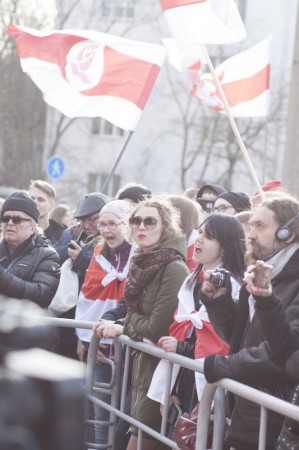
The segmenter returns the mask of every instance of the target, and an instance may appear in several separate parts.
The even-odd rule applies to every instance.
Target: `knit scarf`
[[[126,279],[124,291],[124,297],[128,307],[134,311],[138,311],[138,305],[140,298],[145,286],[151,281],[162,267],[174,260],[183,260],[183,257],[175,250],[165,248],[162,248],[146,252],[137,251],[132,257],[130,263],[129,271]]]

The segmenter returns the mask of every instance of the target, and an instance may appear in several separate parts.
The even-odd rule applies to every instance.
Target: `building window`
[[[134,16],[134,0],[122,0],[122,2],[119,1],[121,0],[102,0],[102,16],[104,17],[115,18],[133,18]]]
[[[123,136],[125,132],[124,130],[114,125],[108,121],[99,117],[97,117],[92,119],[91,131],[94,135],[115,136]]]
[[[103,186],[109,175],[108,173],[88,173],[88,192],[101,192],[101,190]],[[115,173],[110,181],[105,193],[108,197],[113,197],[120,187],[120,175],[117,175]]]

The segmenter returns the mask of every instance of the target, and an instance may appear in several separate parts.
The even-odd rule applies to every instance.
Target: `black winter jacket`
[[[228,294],[213,300],[204,297],[202,301],[206,307],[211,321],[217,331],[230,345],[230,356],[211,355],[205,359],[204,372],[208,382],[214,382],[226,377],[252,386],[262,391],[276,396],[285,400],[289,398],[291,386],[290,379],[284,369],[284,362],[280,348],[274,352],[267,340],[271,329],[272,337],[275,335],[277,323],[274,310],[267,309],[266,299],[256,299],[256,312],[250,323],[249,316],[248,294],[244,286],[241,287],[239,303],[235,304]],[[281,305],[285,312],[285,317],[291,327],[297,328],[299,319],[299,250],[297,250],[283,269],[272,281],[273,290],[272,301],[274,305]],[[260,415],[260,409],[254,404],[240,397],[236,397],[232,413],[232,422],[227,434],[226,443],[239,449],[257,449]],[[269,412],[267,432],[267,448],[273,448],[283,422],[283,417],[275,413]]]
[[[43,235],[33,235],[23,242],[10,254],[5,239],[0,242],[0,293],[13,298],[30,300],[37,304],[43,308],[47,308],[55,294],[59,283],[60,273],[60,268],[59,257],[57,253]]]

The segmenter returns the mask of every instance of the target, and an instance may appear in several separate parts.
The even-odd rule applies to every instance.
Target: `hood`
[[[164,242],[161,244],[161,248],[165,248],[177,251],[183,258],[185,262],[186,261],[187,255],[187,243],[186,238],[187,237],[183,236],[178,238],[173,238],[169,240]]]

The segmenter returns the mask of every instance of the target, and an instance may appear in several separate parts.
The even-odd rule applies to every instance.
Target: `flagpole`
[[[263,192],[255,171],[253,165],[246,148],[242,139],[231,111],[226,98],[220,82],[215,72],[215,70],[207,51],[204,45],[200,45],[204,54],[209,68],[212,75],[218,92],[220,96],[224,106],[229,121],[242,153],[246,163],[248,167],[249,172],[252,177],[255,184],[257,188],[258,192],[263,199]]]
[[[117,167],[123,155],[132,136],[134,132],[135,131],[130,131],[128,136],[123,146],[115,163],[107,178],[102,187],[101,190],[102,193],[105,193],[107,189],[111,179],[112,178]]]

